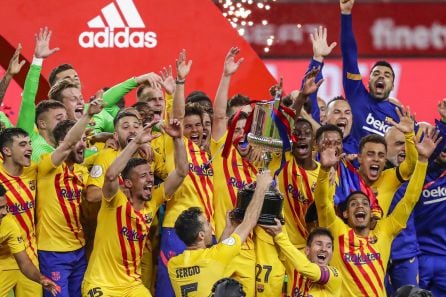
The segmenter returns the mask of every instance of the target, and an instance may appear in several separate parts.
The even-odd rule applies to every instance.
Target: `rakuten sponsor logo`
[[[389,18],[380,18],[376,20],[371,28],[371,32],[373,39],[373,43],[375,48],[380,50],[384,49],[395,50],[410,50],[414,49],[419,50],[434,49],[441,50],[446,48],[446,25],[436,22],[433,23],[428,26],[419,25],[412,27],[405,25],[396,25],[393,19]]]
[[[79,45],[84,48],[136,48],[154,48],[157,44],[157,34],[151,31],[135,30],[142,29],[146,27],[141,17],[132,0],[116,0],[117,6],[113,3],[109,4],[101,10],[102,13],[89,21],[87,26],[91,29],[101,29],[100,31],[94,30],[82,32],[78,38]],[[123,18],[120,17],[122,13]]]

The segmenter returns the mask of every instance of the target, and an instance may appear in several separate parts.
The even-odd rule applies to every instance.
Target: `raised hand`
[[[102,99],[102,93],[98,92],[95,99],[91,102],[89,103],[88,110],[87,112],[89,116],[92,116],[101,112],[103,108],[105,103]]]
[[[273,179],[270,170],[264,170],[256,175],[256,187],[260,185],[269,188],[272,183]]]
[[[175,79],[173,78],[172,71],[172,66],[170,65],[166,68],[167,67],[163,67],[163,68],[160,72],[162,80],[162,84],[167,94],[172,95],[175,91],[176,84],[175,83]]]
[[[386,118],[386,122],[387,122],[396,128],[403,133],[409,133],[414,131],[414,116],[412,116],[410,112],[410,108],[408,106],[407,108],[403,106],[401,111],[399,107],[396,107],[396,112],[399,118],[399,123],[395,122],[392,118],[388,117]]]
[[[337,44],[336,42],[332,42],[329,46],[327,43],[327,28],[323,28],[322,26],[318,26],[320,27],[314,30],[314,34],[310,34],[310,38],[313,46],[313,49],[314,59],[320,62],[322,62],[324,58],[325,57],[329,55],[336,46]]]
[[[274,219],[276,224],[274,225],[260,225],[267,233],[273,237],[277,236],[278,234],[282,233],[282,225],[279,219],[276,218]]]
[[[163,85],[163,79],[158,75],[156,73],[150,72],[151,73],[144,74],[139,76],[135,78],[136,83],[139,85],[147,85],[153,88],[161,88]]]
[[[240,51],[241,50],[237,47],[232,47],[226,56],[224,64],[224,69],[223,74],[226,76],[230,76],[234,74],[238,69],[241,64],[244,60],[244,58],[241,58],[237,61],[235,61],[236,57]]]
[[[19,43],[17,48],[14,53],[11,59],[10,60],[8,68],[6,72],[6,74],[10,75],[11,77],[19,73],[21,69],[25,63],[25,60],[23,60],[19,62],[19,58],[22,47],[20,43]]]
[[[306,74],[304,78],[304,82],[302,88],[300,92],[304,95],[307,96],[317,91],[317,90],[323,82],[324,80],[322,79],[316,83],[315,80],[320,70],[320,67],[313,67],[313,69]]]
[[[184,80],[189,73],[192,65],[192,60],[190,60],[187,62],[186,63],[187,58],[186,55],[186,51],[184,48],[180,53],[178,58],[176,61],[176,65],[177,75],[178,79],[183,80]]]
[[[151,142],[154,139],[160,136],[162,134],[158,133],[152,134],[152,128],[156,123],[157,125],[157,121],[154,121],[148,124],[149,125],[144,126],[143,130],[139,132],[139,133],[135,138],[136,144],[140,146]]]
[[[438,111],[440,115],[441,119],[441,121],[446,122],[446,99],[445,97],[442,101],[438,102]]]
[[[322,168],[327,171],[332,167],[336,166],[338,163],[341,157],[340,153],[337,149],[337,147],[334,141],[324,140],[323,140],[319,148],[320,162]]]
[[[42,58],[44,59],[50,56],[61,49],[57,48],[50,49],[49,45],[52,33],[46,26],[44,29],[40,28],[39,34],[35,34],[35,40],[36,44],[35,48],[34,55],[37,58]]]
[[[351,14],[351,12],[353,8],[355,0],[340,0],[340,5],[341,13],[344,14]]]
[[[175,119],[168,119],[168,125],[162,125],[163,130],[170,136],[173,138],[180,138],[183,136],[181,124],[179,120]]]
[[[440,135],[440,131],[435,128],[430,128],[432,129],[425,129],[423,133],[422,139],[418,142],[416,142],[416,148],[418,152],[419,158],[420,161],[427,162],[430,156],[431,156],[435,149],[437,145],[441,142],[442,138]]]

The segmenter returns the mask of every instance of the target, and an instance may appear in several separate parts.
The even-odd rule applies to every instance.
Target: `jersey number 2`
[[[261,275],[263,270],[266,270],[264,278],[263,283],[268,283],[269,276],[272,270],[272,266],[268,265],[264,265],[256,264],[256,268],[257,272],[256,273],[256,281],[258,282],[262,282],[261,278],[260,280],[260,275]]]

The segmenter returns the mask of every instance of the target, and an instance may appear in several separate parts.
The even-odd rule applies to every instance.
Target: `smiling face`
[[[31,166],[31,156],[32,152],[31,141],[29,136],[19,135],[13,137],[10,145],[3,148],[3,152],[5,155],[5,157],[10,157],[15,164],[25,167]]]
[[[184,125],[183,132],[184,136],[189,139],[196,144],[200,146],[202,141],[203,133],[203,128],[202,119],[199,115],[191,114],[192,115],[185,116],[183,122],[183,127]]]
[[[405,148],[405,139],[404,134],[395,127],[391,127],[385,134],[385,141],[386,139],[388,149],[386,158],[395,166],[399,166],[405,159],[406,155]]]
[[[387,154],[385,145],[381,143],[367,142],[361,151],[358,156],[358,160],[360,165],[359,172],[362,177],[369,186],[374,183],[380,176],[384,168],[386,160],[386,154]]]
[[[203,132],[202,143],[201,145],[205,147],[208,146],[209,146],[211,137],[212,120],[208,112],[204,112],[203,115]]]
[[[62,96],[62,102],[66,108],[68,119],[75,120],[79,120],[82,116],[84,112],[84,102],[85,104],[83,97],[79,88],[68,88],[63,90],[61,94]]]
[[[311,245],[306,247],[305,250],[308,259],[312,262],[317,264],[321,266],[327,266],[331,259],[333,255],[333,243],[330,237],[326,235],[315,235],[312,240]]]
[[[371,96],[379,100],[383,100],[387,99],[394,86],[393,82],[394,78],[392,71],[389,67],[378,65],[373,68],[370,74],[369,84],[369,88]]]
[[[142,128],[141,121],[137,117],[133,116],[123,116],[118,122],[115,128],[115,132],[114,136],[116,140],[117,140],[119,144],[121,149],[124,149],[129,142],[133,140]]]
[[[127,186],[132,194],[132,196],[144,201],[150,201],[152,197],[152,189],[154,180],[154,176],[152,172],[148,163],[147,164],[143,164],[135,166],[132,170],[127,181],[125,181],[126,186]]]
[[[73,162],[78,164],[82,164],[84,160],[84,153],[87,146],[87,137],[85,133],[84,133],[81,138],[72,149],[67,159]]]
[[[297,140],[293,145],[293,154],[295,158],[298,162],[302,162],[307,159],[312,157],[313,135],[312,127],[308,122],[298,121],[295,125],[293,133],[296,136]]]
[[[369,227],[370,225],[371,214],[371,210],[369,198],[362,193],[354,193],[348,200],[346,209],[343,213],[344,220],[345,218],[349,226],[357,231],[362,230]]]
[[[343,137],[346,138],[350,134],[352,126],[353,121],[351,108],[349,104],[346,100],[335,100],[328,105],[327,110],[327,117],[326,124],[332,124],[337,126],[341,129],[343,133]]]
[[[160,89],[148,87],[145,87],[141,93],[138,98],[138,101],[147,103],[151,111],[153,111],[155,120],[161,120],[165,107],[165,100],[162,92]]]
[[[244,141],[246,136],[244,132],[245,127],[246,123],[246,119],[241,119],[239,120],[238,120],[235,128],[233,136],[232,141],[234,144],[241,157],[245,157],[249,154],[250,150],[251,147],[250,147],[249,143]]]
[[[80,85],[80,81],[77,72],[73,69],[68,69],[61,72],[60,72],[55,76],[56,80],[55,80],[54,84],[61,80],[66,79],[76,84]]]

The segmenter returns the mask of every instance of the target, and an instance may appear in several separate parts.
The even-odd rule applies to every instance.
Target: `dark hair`
[[[0,132],[0,152],[4,158],[3,148],[12,144],[14,136],[15,137],[22,136],[26,137],[30,135],[27,132],[21,128],[16,128],[12,127],[14,128],[7,128]]]
[[[186,98],[186,104],[189,103],[200,103],[201,101],[205,101],[211,104],[212,107],[212,102],[208,95],[205,93],[201,91],[196,90],[188,94],[188,95]]]
[[[198,233],[203,230],[202,224],[199,220],[200,215],[203,213],[201,209],[197,207],[190,207],[190,208],[182,212],[175,222],[175,230],[178,236],[185,244],[187,246],[194,244],[198,236]]]
[[[49,110],[58,109],[66,109],[64,105],[60,102],[55,100],[42,100],[36,107],[35,116],[35,120],[36,126],[38,121],[38,120],[42,114],[49,111]]]
[[[245,112],[241,111],[239,115],[238,121],[243,120],[245,119],[246,121],[249,117],[249,115]],[[234,114],[232,114],[228,121],[228,127],[232,124],[232,120],[233,121],[236,114],[235,112]]]
[[[131,171],[136,167],[142,165],[148,164],[148,161],[144,159],[140,158],[131,158],[127,163],[124,169],[122,170],[121,175],[123,179],[129,179]]]
[[[420,288],[413,285],[406,285],[401,287],[391,296],[394,297],[433,297],[434,295],[430,291],[423,289]]]
[[[113,122],[115,128],[115,130],[118,123],[122,118],[127,117],[133,117],[139,120],[140,121],[141,119],[135,113],[130,111],[131,110],[125,109],[121,111],[120,111],[114,119]]]
[[[304,118],[300,117],[296,117],[294,120],[294,130],[296,126],[299,123],[305,123],[309,125],[312,131],[313,131],[313,127],[311,123],[311,122]]]
[[[383,144],[385,147],[386,152],[387,150],[387,144],[384,137],[380,135],[376,134],[370,134],[366,136],[365,136],[360,140],[359,149],[359,153],[362,153],[362,151],[366,143],[374,143]]]
[[[246,294],[241,283],[234,279],[228,278],[223,278],[219,280],[213,285],[210,297],[244,297],[247,295]]]
[[[341,212],[341,213],[347,210],[349,201],[354,197],[352,196],[358,195],[362,195],[370,200],[370,199],[367,194],[363,192],[358,190],[359,191],[354,191],[350,193],[347,197],[344,202],[341,202],[338,206],[338,207]]]
[[[7,191],[5,187],[4,187],[2,183],[0,183],[0,196],[4,196],[5,195]]]
[[[62,64],[58,66],[54,68],[53,68],[49,76],[49,82],[51,88],[56,82],[56,75],[60,73],[67,70],[72,69],[74,70],[73,66],[69,64]]]
[[[326,103],[327,109],[329,105],[337,101],[343,101],[349,104],[349,102],[342,96],[337,96],[329,100],[327,104]]]
[[[185,112],[184,117],[190,116],[193,115],[198,115],[202,121],[203,118],[203,116],[204,110],[203,112],[203,107],[197,103],[187,103],[185,106]]]
[[[337,126],[332,124],[326,124],[317,129],[315,139],[316,137],[316,142],[319,143],[319,141],[322,136],[325,132],[337,132],[340,136],[342,140],[343,138],[343,133],[341,129]]]
[[[380,60],[376,62],[375,63],[372,67],[370,71],[370,75],[372,73],[374,68],[377,66],[382,66],[390,68],[391,72],[392,72],[392,76],[393,76],[392,80],[393,82],[395,78],[395,74],[393,69],[390,63],[384,60]]]
[[[334,245],[334,239],[332,234],[329,229],[321,227],[317,227],[311,231],[308,237],[306,245],[308,246],[306,247],[311,247],[311,245],[314,239],[314,237],[319,236],[328,236]],[[332,249],[334,248],[332,244]]]
[[[52,86],[48,93],[49,100],[50,99],[52,99],[57,101],[62,102],[63,98],[62,92],[66,89],[71,88],[79,88],[79,85],[69,80],[65,79],[59,81],[54,85]]]
[[[57,124],[53,130],[53,135],[56,142],[57,143],[58,143],[63,140],[68,132],[76,123],[76,121],[72,120],[63,120]]]
[[[317,210],[315,203],[314,202],[310,204],[306,212],[305,217],[305,223],[311,223],[317,221],[318,221],[318,217]]]

